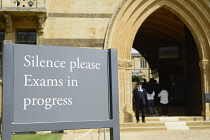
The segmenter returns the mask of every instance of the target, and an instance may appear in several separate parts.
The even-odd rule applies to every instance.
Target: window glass
[[[17,32],[17,36],[16,43],[19,44],[36,44],[37,40],[37,35],[35,31],[19,31]]]
[[[147,64],[145,63],[147,63],[145,59],[141,59],[140,62],[141,68],[147,68]]]

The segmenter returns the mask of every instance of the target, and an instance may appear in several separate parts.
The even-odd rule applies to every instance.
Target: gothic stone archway
[[[201,75],[202,96],[203,98],[205,93],[210,93],[210,48],[210,29],[209,31],[210,24],[209,20],[210,14],[209,2],[204,0],[205,1],[194,0],[196,1],[187,1],[155,0],[142,0],[138,1],[130,0],[122,0],[115,12],[112,18],[107,31],[104,49],[113,48],[118,49],[119,69],[119,83],[120,105],[120,118],[121,122],[128,121],[132,121],[132,102],[131,73],[131,69],[132,65],[130,56],[131,50],[135,36],[138,30],[147,17],[149,17],[152,13],[161,8],[165,8],[177,16],[188,28],[192,34],[195,40],[198,50],[200,61],[199,60]],[[210,107],[209,103],[206,103],[206,110],[202,110],[202,114],[206,114],[207,117],[210,117]],[[204,109],[204,102],[203,107]]]

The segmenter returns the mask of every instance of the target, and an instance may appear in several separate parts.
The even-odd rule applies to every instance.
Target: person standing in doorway
[[[164,88],[163,87],[161,91],[158,95],[159,98],[160,96],[160,102],[162,106],[162,116],[168,116],[168,91]]]
[[[142,123],[145,123],[145,108],[147,100],[147,94],[145,89],[143,88],[142,87],[142,82],[137,82],[137,85],[133,92],[133,94],[135,101],[135,106],[136,110],[135,113],[137,124],[139,121],[139,113],[141,109],[142,117]]]
[[[156,116],[156,111],[154,103],[155,92],[151,89],[147,92],[148,105],[148,109],[151,117],[152,116]]]
[[[149,82],[148,84],[146,79],[143,79],[144,82],[142,84],[142,89],[143,87],[146,91],[147,93],[149,89]]]

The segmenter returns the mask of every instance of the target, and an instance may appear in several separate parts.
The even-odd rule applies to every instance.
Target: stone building
[[[0,0],[0,40],[11,40],[16,43],[74,47],[85,47],[97,49],[106,49],[113,48],[118,50],[118,65],[120,112],[120,122],[133,121],[131,74],[132,67],[131,52],[132,47],[139,51],[149,64],[153,75],[159,77],[160,85],[167,86],[172,89],[177,98],[177,102],[188,110],[186,115],[197,115],[210,118],[210,104],[205,99],[205,95],[209,95],[210,91],[210,0]]]
[[[149,79],[152,78],[152,77],[149,65],[148,64],[144,57],[139,53],[131,53],[131,58],[133,62],[132,70],[131,73],[132,71],[132,76],[136,76],[140,78],[141,80],[146,79],[147,81],[151,80]]]

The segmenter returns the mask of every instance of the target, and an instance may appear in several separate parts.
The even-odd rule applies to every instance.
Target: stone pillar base
[[[127,104],[123,106],[125,107],[121,110],[123,111],[120,111],[120,121],[121,123],[126,122],[135,122],[136,118],[135,120],[135,114],[133,110],[133,108],[131,104]]]
[[[208,110],[206,110],[206,120],[210,121],[210,111]]]
[[[120,123],[129,122],[135,122],[136,118],[135,120],[135,113],[133,112],[120,112]]]

